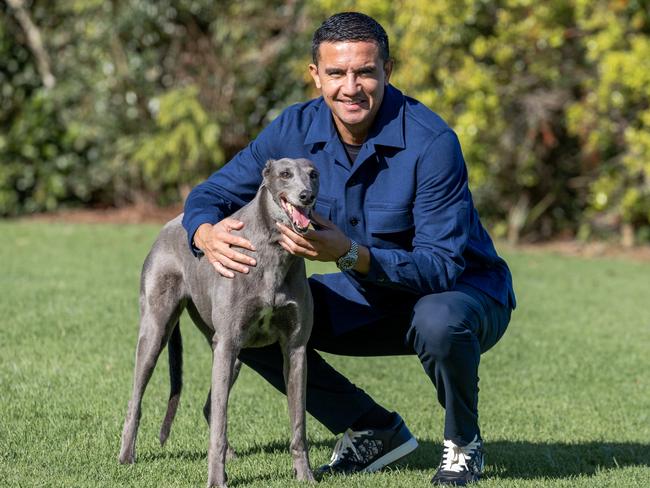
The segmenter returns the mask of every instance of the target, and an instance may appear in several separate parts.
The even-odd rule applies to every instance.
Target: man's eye
[[[281,172],[280,173],[280,177],[283,179],[290,179],[292,176],[291,172],[286,170]]]

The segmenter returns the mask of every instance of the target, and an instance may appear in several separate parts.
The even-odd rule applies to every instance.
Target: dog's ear
[[[268,159],[266,163],[262,174],[264,178],[268,177],[270,175],[271,169],[272,164],[276,161],[272,159]]]

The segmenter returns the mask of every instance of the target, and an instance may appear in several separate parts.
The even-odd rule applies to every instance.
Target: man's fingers
[[[224,232],[219,235],[220,240],[230,245],[250,250],[251,252],[256,250],[252,243],[246,239],[242,237],[231,234],[227,232]]]
[[[234,261],[251,266],[256,266],[256,260],[253,258],[230,247],[230,245],[228,237],[236,237],[226,233],[219,233],[219,238],[212,241],[208,247],[203,251],[210,255],[210,262],[220,259],[218,257],[222,255]],[[244,239],[241,240],[248,242]],[[221,236],[227,236],[224,238]]]
[[[291,254],[294,254],[293,250],[286,244],[282,241],[279,241],[280,246],[284,249]]]
[[[277,225],[283,235],[290,239],[296,243],[302,246],[309,246],[308,241],[304,237],[299,234],[295,233],[292,229],[285,225],[278,222]]]
[[[217,272],[223,276],[227,278],[234,278],[234,275],[235,276],[233,272],[225,268],[222,264],[217,261],[211,263]]]
[[[243,253],[237,251],[232,248],[226,243],[221,242],[215,247],[214,254],[215,256],[220,262],[228,267],[231,267],[220,257],[222,256],[230,262],[239,263],[240,266],[243,265],[255,266],[256,262],[255,259]]]
[[[224,267],[230,270],[234,270],[245,274],[249,272],[249,268],[245,265],[230,258],[222,254],[217,257],[218,262]]]
[[[250,271],[249,266],[255,266],[257,262],[254,258],[235,249],[239,248],[255,252],[255,248],[250,241],[238,235],[230,234],[234,230],[240,230],[244,227],[244,223],[236,219],[228,217],[213,225],[205,224],[199,227],[195,235],[195,243],[205,254],[208,260],[219,274],[227,278],[234,278],[237,272],[246,274]]]
[[[308,248],[312,247],[310,243],[304,238],[299,234],[295,233],[292,229],[278,222],[277,224],[283,236],[287,238],[302,247]]]
[[[295,242],[285,235],[284,234],[279,242],[282,247],[286,250],[292,254],[310,258],[317,257],[319,253],[312,246],[307,243],[307,246],[303,246]]]
[[[285,236],[282,236],[280,241],[279,242],[282,247],[289,252],[294,255],[299,255],[300,253],[300,247],[294,242],[289,239]]]
[[[225,218],[220,222],[224,227],[227,232],[229,232],[232,230],[239,230],[243,228],[244,224],[243,222],[233,218],[229,217]]]
[[[231,234],[231,231],[236,230],[241,230],[244,226],[244,222],[231,218],[225,218],[214,226],[215,231],[214,235],[218,241],[253,251],[256,250],[251,242],[243,237]]]
[[[231,259],[219,250],[216,250],[206,255],[209,261],[218,272],[224,276],[231,278],[235,276],[234,271],[245,274],[249,272],[249,267],[245,264],[249,261],[245,261],[244,264],[233,259]],[[237,253],[236,254],[244,259],[249,260],[247,256]],[[231,250],[226,247],[229,252]]]

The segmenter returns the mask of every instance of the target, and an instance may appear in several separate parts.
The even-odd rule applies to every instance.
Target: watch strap
[[[358,258],[358,243],[352,239],[350,239],[350,248],[347,253],[342,256],[337,260],[336,265],[340,270],[345,271],[352,269],[356,265]]]

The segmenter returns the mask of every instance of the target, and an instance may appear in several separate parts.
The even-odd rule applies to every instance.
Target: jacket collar
[[[392,85],[387,85],[383,100],[374,122],[369,132],[366,142],[374,146],[378,145],[405,149],[404,132],[404,95]],[[331,111],[321,96],[318,100],[319,107],[305,137],[305,144],[328,143],[328,147],[334,141],[338,142],[338,135],[332,117]]]

